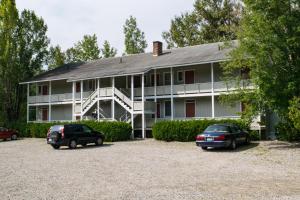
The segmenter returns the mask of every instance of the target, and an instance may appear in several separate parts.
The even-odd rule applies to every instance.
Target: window
[[[167,72],[168,73],[164,73],[164,85],[171,85],[171,73]]]
[[[171,101],[165,101],[165,117],[171,117]]]
[[[82,126],[84,134],[85,133],[91,133],[92,132],[91,129],[86,126]]]
[[[184,81],[183,78],[183,71],[178,71],[177,74],[177,81],[179,82],[183,82]]]
[[[81,91],[81,83],[80,82],[76,82],[76,93],[82,92]]]
[[[95,81],[93,80],[89,80],[88,85],[89,83],[89,90],[90,90],[94,91],[95,89]]]

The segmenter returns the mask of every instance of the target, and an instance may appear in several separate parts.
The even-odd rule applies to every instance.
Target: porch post
[[[77,82],[73,82],[72,89],[72,98],[73,102],[72,105],[72,121],[75,121],[75,97],[76,89],[75,91],[76,83]]]
[[[143,139],[147,138],[145,136],[145,94],[144,90],[145,84],[144,84],[145,82],[145,78],[143,73],[142,75],[142,137]]]
[[[132,134],[132,139],[134,139],[134,77],[135,76],[131,75],[131,101],[132,105],[131,106],[132,110],[131,114],[131,118]]]
[[[115,102],[114,98],[115,94],[114,95],[115,91],[115,77],[112,77],[111,81],[112,79],[112,102],[111,113],[112,119],[114,122],[115,118]]]
[[[215,116],[215,101],[214,86],[214,67],[212,62],[211,64],[211,90],[212,106],[212,117],[214,120]]]
[[[80,90],[81,96],[80,94],[81,98],[80,100],[81,102],[81,111],[80,120],[83,120],[83,113],[82,115],[83,111],[83,82],[81,79],[80,84]]]
[[[98,93],[97,108],[97,120],[100,121],[100,79],[97,79],[97,87]]]
[[[49,102],[48,117],[48,121],[51,122],[52,114],[51,116],[52,108],[51,102],[52,90],[52,83],[53,82],[49,81]]]
[[[174,80],[173,73],[173,69],[171,66],[171,74],[170,72],[171,76],[171,120],[175,119],[174,118],[174,105],[173,90]]]
[[[155,108],[155,124],[157,121],[157,71],[158,70],[154,69],[154,94]]]
[[[27,87],[27,124],[29,121],[29,95],[30,89],[30,85],[28,82]]]

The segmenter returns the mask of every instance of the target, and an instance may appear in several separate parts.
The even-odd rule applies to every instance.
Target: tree
[[[134,54],[143,53],[145,52],[145,48],[147,48],[147,43],[145,39],[145,34],[138,28],[136,18],[135,18],[132,16],[130,16],[129,19],[127,19],[124,26],[123,25],[123,29],[125,36],[125,53],[128,54]]]
[[[67,50],[66,55],[67,53],[67,59],[69,62],[73,62],[88,61],[95,60],[100,58],[100,50],[98,46],[97,40],[97,36],[95,34],[93,35],[84,35],[83,39],[74,45],[75,46]]]
[[[241,25],[241,29],[238,33],[239,45],[236,49],[231,52],[232,60],[224,66],[225,74],[228,79],[233,79],[237,70],[242,70],[246,68],[250,70],[250,76],[255,88],[252,92],[252,98],[253,110],[257,112],[263,112],[263,109],[273,110],[284,121],[290,121],[288,116],[290,103],[293,98],[300,96],[300,32],[300,2],[296,0],[283,1],[279,0],[245,0],[245,10]],[[249,94],[242,89],[240,93]],[[246,95],[241,95],[240,98],[242,98]],[[235,80],[238,82],[241,80]]]
[[[104,58],[115,57],[117,53],[117,50],[115,48],[111,47],[110,43],[106,40],[105,40],[103,45],[103,49],[102,47],[101,51]]]
[[[19,83],[39,73],[41,70],[47,54],[47,49],[49,42],[49,40],[46,35],[47,27],[42,18],[37,17],[33,11],[23,10],[19,18],[15,2],[14,0],[2,0],[0,3],[0,74],[1,72],[0,81],[0,120],[3,121],[10,122],[18,120],[22,116],[20,113],[25,105],[26,99],[26,93],[23,86],[22,88]]]
[[[48,70],[50,70],[63,65],[65,64],[66,58],[65,53],[62,51],[60,46],[58,45],[54,47],[50,47],[49,53],[47,61],[48,66]]]
[[[178,17],[176,16],[171,22],[171,26],[169,31],[163,33],[162,35],[168,45],[168,48],[190,46],[206,43],[224,41],[229,40],[236,39],[236,33],[239,26],[240,21],[242,12],[242,8],[241,4],[237,1],[231,0],[197,0],[194,5],[194,10],[190,13],[185,13]]]

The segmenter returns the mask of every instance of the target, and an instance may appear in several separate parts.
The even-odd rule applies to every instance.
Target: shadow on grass
[[[223,153],[230,152],[241,152],[249,150],[254,148],[258,146],[259,144],[259,142],[251,142],[250,144],[246,144],[238,145],[236,149],[234,150],[229,149],[231,148],[210,148],[204,151],[211,152],[225,152]]]
[[[81,150],[88,149],[103,148],[110,147],[114,144],[104,144],[100,146],[97,146],[92,144],[90,145],[85,146],[79,145],[75,148],[77,149],[70,149],[69,147],[65,146],[64,146],[57,150]]]

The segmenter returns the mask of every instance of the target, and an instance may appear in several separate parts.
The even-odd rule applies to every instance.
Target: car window
[[[86,126],[82,126],[84,134],[85,133],[91,133],[92,132],[91,129]]]
[[[221,125],[214,125],[207,127],[205,131],[208,132],[229,132],[229,128],[227,126]]]

